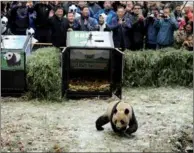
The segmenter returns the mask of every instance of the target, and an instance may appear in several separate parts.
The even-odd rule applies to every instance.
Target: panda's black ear
[[[129,109],[125,109],[125,113],[126,115],[129,114]]]
[[[115,115],[117,113],[117,109],[115,109],[114,112]]]

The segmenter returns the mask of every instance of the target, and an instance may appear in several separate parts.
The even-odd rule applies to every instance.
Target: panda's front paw
[[[97,130],[99,131],[103,131],[105,129],[102,127],[97,127],[96,125]]]

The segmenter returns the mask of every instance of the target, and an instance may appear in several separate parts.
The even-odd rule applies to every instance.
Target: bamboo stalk
[[[53,44],[51,43],[33,43],[33,45],[40,45],[53,46]],[[59,47],[62,48],[66,48],[64,47]]]

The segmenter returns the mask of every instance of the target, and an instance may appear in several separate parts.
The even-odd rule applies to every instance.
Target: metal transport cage
[[[124,53],[114,48],[112,37],[112,32],[95,32],[71,31],[73,32],[68,32],[67,37],[67,46],[62,52],[62,97],[66,96],[66,98],[76,98],[97,97],[95,96],[104,97],[110,97],[114,94],[121,99],[122,97],[122,89],[123,67],[123,59]]]
[[[31,49],[31,45],[30,41],[32,37],[28,36],[6,35],[5,36],[1,36],[1,95],[4,96],[16,96],[20,95],[26,91],[26,53],[29,53]]]

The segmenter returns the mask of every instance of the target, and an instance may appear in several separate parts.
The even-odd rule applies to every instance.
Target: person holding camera
[[[157,7],[153,7],[150,9],[152,9],[150,13],[148,13],[148,16],[145,21],[146,37],[145,49],[153,49],[155,50],[157,46],[157,44],[156,39],[157,41],[158,28],[156,28],[154,27],[154,23],[157,19],[157,17],[159,13],[159,9]]]
[[[164,14],[159,14],[157,17],[157,19],[154,23],[154,27],[159,29],[157,37],[157,47],[160,48],[169,47],[173,45],[174,41],[174,36],[173,38],[174,32],[176,29],[177,31],[179,26],[175,18],[171,16],[170,15],[170,8],[164,8],[163,13]]]
[[[144,25],[145,19],[142,13],[142,9],[141,5],[137,3],[138,4],[134,4],[132,18],[131,16],[132,27],[131,31],[130,36],[132,43],[132,45],[131,50],[135,51],[138,50],[142,50],[144,46],[145,27],[145,23]]]

